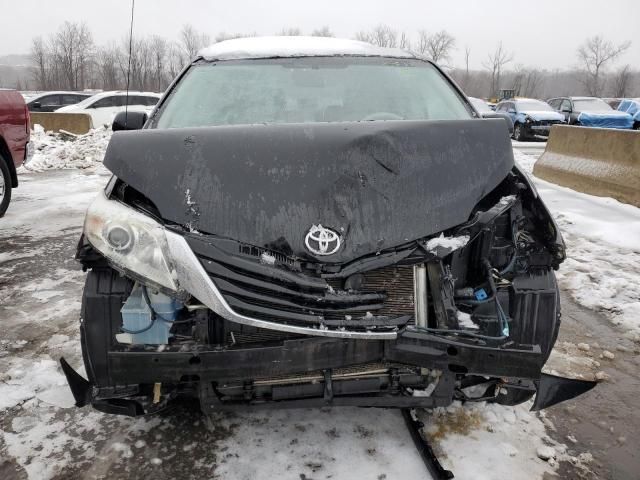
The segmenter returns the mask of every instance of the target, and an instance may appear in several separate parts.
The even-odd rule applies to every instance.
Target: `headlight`
[[[89,207],[85,218],[84,233],[91,245],[115,265],[155,284],[173,291],[178,291],[175,270],[170,256],[164,229],[161,225],[152,219],[116,201],[108,200],[102,191]]]

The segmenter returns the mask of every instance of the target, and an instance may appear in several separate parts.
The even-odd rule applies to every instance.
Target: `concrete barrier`
[[[540,178],[582,192],[599,196],[612,197],[622,202],[640,207],[640,131],[620,130],[566,126],[553,126],[544,152],[535,164],[533,174]]]
[[[39,124],[47,131],[52,131],[56,132],[63,130],[76,134],[86,134],[92,127],[91,115],[83,113],[67,113],[45,112],[31,112],[31,129],[35,124]]]

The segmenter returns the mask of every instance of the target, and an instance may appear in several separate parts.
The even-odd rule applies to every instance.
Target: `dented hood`
[[[149,198],[166,221],[182,225],[190,229],[217,235],[260,247],[274,248],[284,253],[329,262],[343,262],[440,232],[466,221],[479,200],[499,184],[514,165],[512,149],[504,120],[473,120],[457,121],[405,121],[237,126],[120,132],[113,134],[103,163],[119,178]],[[333,255],[314,257],[305,246],[305,237],[314,224],[329,228],[341,234],[342,247]]]

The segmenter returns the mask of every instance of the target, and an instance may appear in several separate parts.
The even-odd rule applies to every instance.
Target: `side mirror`
[[[36,102],[32,102],[30,106],[35,109],[40,109],[41,107],[41,102],[37,101]]]
[[[508,113],[512,114],[516,114],[517,113],[515,109],[510,109],[509,108]]]
[[[561,112],[564,113],[571,113],[571,109],[569,108],[562,108]]]
[[[131,130],[137,130],[142,129],[148,119],[148,115],[144,112],[135,111],[123,112],[116,113],[112,125],[112,131]]]

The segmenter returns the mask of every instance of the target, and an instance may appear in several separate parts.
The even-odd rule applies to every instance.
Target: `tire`
[[[8,166],[4,158],[0,153],[0,218],[3,217],[9,205],[11,199],[12,187],[12,182],[10,172]]]
[[[524,128],[522,124],[520,123],[515,123],[514,128],[514,139],[517,141],[523,141],[527,138],[524,132]]]
[[[640,130],[640,121],[636,121],[634,124],[633,129],[636,130]]]

